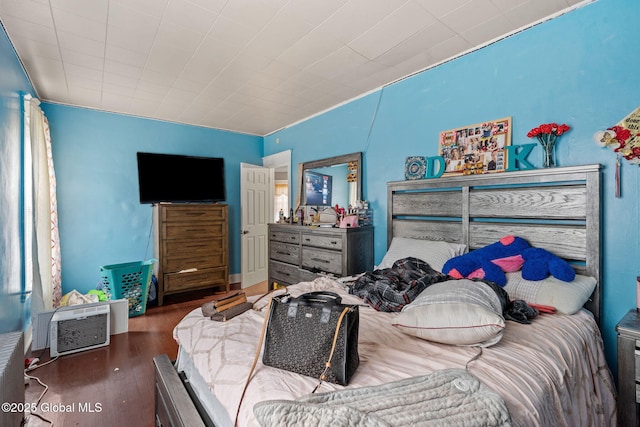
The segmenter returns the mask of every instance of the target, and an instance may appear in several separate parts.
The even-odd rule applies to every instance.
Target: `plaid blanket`
[[[448,276],[433,269],[425,262],[417,258],[407,257],[396,261],[391,268],[381,269],[368,272],[357,279],[349,289],[350,293],[360,297],[377,311],[392,312],[398,312],[406,305],[410,303],[426,288],[431,284],[448,280]]]

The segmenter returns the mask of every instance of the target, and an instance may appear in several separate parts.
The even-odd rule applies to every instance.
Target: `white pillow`
[[[507,283],[504,288],[507,292],[511,300],[521,299],[529,303],[551,306],[555,308],[558,313],[567,314],[573,314],[580,310],[592,294],[595,288],[597,282],[595,278],[589,276],[577,275],[573,281],[569,282],[562,281],[551,276],[541,281],[531,281],[523,279],[520,271],[507,274]]]
[[[482,282],[464,279],[441,282],[431,285],[427,288],[410,304],[404,307],[400,314],[392,320],[392,324],[406,334],[427,340],[446,344],[461,345],[473,345],[487,347],[496,344],[502,337],[505,326],[501,302],[493,289],[488,285]]]
[[[408,257],[413,257],[421,260],[427,263],[436,271],[441,272],[444,265],[448,260],[456,256],[464,254],[466,250],[466,245],[437,241],[398,237],[394,237],[388,250],[378,268],[379,269],[389,268],[393,266],[394,262],[400,259]]]

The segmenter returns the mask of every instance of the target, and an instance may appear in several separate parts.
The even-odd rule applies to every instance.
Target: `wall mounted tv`
[[[218,202],[226,200],[224,158],[202,157],[138,152],[137,157],[140,204],[153,204],[163,202],[183,203],[196,202]]]
[[[331,206],[332,190],[332,176],[326,174],[309,171],[305,171],[306,199],[305,203],[308,205],[325,206]]]

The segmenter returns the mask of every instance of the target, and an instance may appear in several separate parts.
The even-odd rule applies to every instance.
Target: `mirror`
[[[300,205],[325,207],[338,205],[347,208],[350,204],[354,207],[357,201],[362,199],[362,153],[358,152],[314,161],[300,163],[299,173]]]

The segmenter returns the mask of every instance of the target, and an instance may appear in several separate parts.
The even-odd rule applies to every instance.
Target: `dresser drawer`
[[[214,253],[220,253],[224,252],[224,237],[212,237],[208,239],[197,240],[178,240],[164,241],[162,256],[170,258],[200,255],[210,255]]]
[[[274,261],[269,261],[269,275],[272,279],[280,282],[284,282],[290,284],[298,283],[298,272],[299,268],[294,265],[282,263]]]
[[[309,271],[301,269],[294,265],[282,263],[275,261],[269,261],[269,276],[271,281],[275,281],[285,285],[296,284],[300,282],[306,282],[314,280],[318,275]]]
[[[213,237],[226,235],[225,223],[215,222],[204,222],[200,223],[196,222],[191,224],[166,222],[163,225],[164,238],[168,240],[179,239],[207,239]]]
[[[332,236],[322,235],[308,234],[302,233],[302,244],[306,246],[311,246],[329,249],[342,250],[342,240],[341,236]]]
[[[164,275],[164,292],[166,293],[176,291],[226,285],[227,276],[227,272],[226,268],[221,268],[217,269],[211,269],[199,270],[194,272],[178,273],[170,273]]]
[[[321,271],[335,274],[342,275],[342,253],[320,249],[302,247],[302,267],[309,269],[317,269]]]
[[[298,266],[300,257],[300,249],[298,246],[281,243],[272,241],[270,244],[270,258],[273,259],[289,263]]]
[[[298,244],[300,241],[300,234],[296,232],[296,233],[277,231],[271,231],[269,236],[271,241],[275,241],[293,244]]]
[[[183,254],[183,256],[170,257],[166,257],[162,260],[164,261],[163,270],[166,273],[172,273],[195,268],[200,270],[202,269],[218,267],[222,267],[226,265],[226,261],[224,252],[219,251],[208,254]]]
[[[188,205],[180,206],[172,205],[171,207],[162,209],[161,221],[166,222],[186,222],[215,221],[226,222],[226,210],[224,206],[206,205]]]

